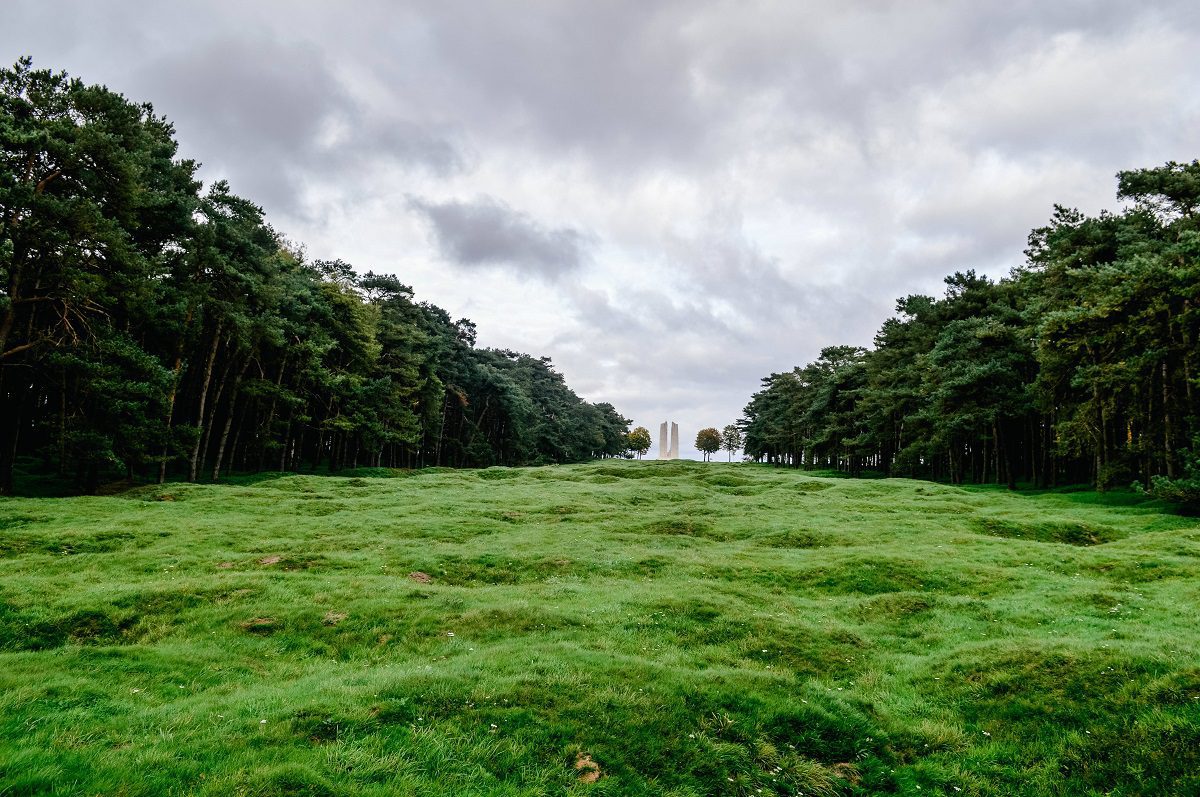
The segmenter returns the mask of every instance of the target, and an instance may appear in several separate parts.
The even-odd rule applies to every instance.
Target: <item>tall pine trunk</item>
[[[273,395],[264,428],[264,436],[257,470],[262,471],[265,466],[267,447],[271,439],[272,432],[271,428],[273,424],[282,383],[286,369],[287,361],[287,352],[285,351],[281,361],[279,373],[275,385],[275,391]]]
[[[214,334],[208,358],[206,363],[197,412],[197,438],[190,456],[189,481],[196,482],[199,460],[202,434],[200,428],[203,424],[205,407],[213,370],[219,346],[222,322],[218,321]]]
[[[219,478],[223,458],[228,438],[236,413],[237,401],[241,383],[253,357],[247,357],[235,379],[229,399],[229,406],[225,424],[220,439],[212,473],[212,479],[215,483]]]
[[[165,481],[170,445],[170,436],[183,363],[183,357],[188,329],[194,314],[193,308],[189,306],[177,348],[176,355],[172,371],[172,378],[168,401],[167,411],[164,420],[166,432],[166,438],[163,445],[162,457],[159,468],[158,483],[162,485]]]

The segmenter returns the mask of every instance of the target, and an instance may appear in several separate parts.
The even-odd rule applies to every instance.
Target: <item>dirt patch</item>
[[[427,573],[419,571],[415,571],[408,574],[409,578],[421,584],[427,584],[432,582],[432,577]]]
[[[281,555],[273,555],[265,557],[258,560],[258,564],[267,566],[276,564],[282,560]]]
[[[175,496],[170,494],[162,494],[157,497],[157,501],[164,502],[172,502],[176,501]]]
[[[586,783],[594,783],[601,777],[602,773],[598,764],[587,754],[578,754],[574,765],[579,782]]]
[[[222,569],[231,569],[236,565],[232,562],[226,561],[225,562],[221,562],[217,564],[217,568]]]
[[[344,620],[348,617],[347,613],[333,611],[329,611],[324,616],[323,621],[325,625],[333,626]]]
[[[273,632],[276,628],[277,623],[275,619],[270,617],[257,617],[244,621],[240,624],[243,630],[252,633],[264,634]]]

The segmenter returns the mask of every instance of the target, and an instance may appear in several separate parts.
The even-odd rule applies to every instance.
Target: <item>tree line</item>
[[[1092,216],[1057,206],[1048,224],[1031,232],[1025,263],[995,282],[970,270],[947,277],[944,297],[906,296],[876,334],[873,348],[834,346],[823,349],[815,362],[764,378],[742,416],[748,455],[761,461],[807,468],[836,468],[856,475],[864,469],[954,482],[1053,485],[1088,482],[1101,489],[1135,483],[1162,495],[1195,501],[1200,492],[1200,411],[1197,397],[1200,386],[1200,161],[1118,173],[1118,198],[1127,201],[1125,209]]]
[[[151,107],[61,73],[35,69],[27,57],[0,72],[0,493],[12,492],[14,463],[66,475],[87,492],[112,475],[216,480],[223,472],[358,467],[480,466],[567,462],[624,453],[629,422],[609,404],[580,400],[546,357],[475,347],[476,325],[414,298],[412,289],[392,275],[358,272],[342,261],[311,260],[265,221],[263,210],[220,181],[205,189],[196,178],[196,162],[178,159],[173,127]]]

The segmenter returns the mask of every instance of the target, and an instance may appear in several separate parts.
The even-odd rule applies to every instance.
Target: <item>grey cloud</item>
[[[948,5],[937,3],[767,3],[749,7],[742,3],[589,3],[542,6],[534,13],[514,14],[510,3],[473,3],[468,14],[456,3],[429,2],[421,5],[419,46],[401,48],[375,47],[366,57],[379,74],[391,75],[429,68],[428,81],[404,83],[397,97],[418,96],[422,106],[459,113],[469,126],[563,152],[586,152],[589,159],[603,161],[605,180],[645,168],[698,167],[734,148],[751,145],[739,120],[766,113],[792,143],[802,145],[817,131],[841,129],[860,136],[874,124],[895,119],[898,104],[912,102],[915,95],[966,74],[994,72],[1023,57],[1026,51],[1059,33],[1077,31],[1099,41],[1126,34],[1143,20],[1160,20],[1175,29],[1196,31],[1197,22],[1187,3],[1087,2],[1026,2]],[[392,34],[380,29],[371,35],[383,39]]]
[[[352,95],[325,53],[313,45],[231,38],[218,40],[160,57],[143,68],[138,89],[150,98],[163,98],[160,107],[174,123],[186,152],[204,162],[209,172],[232,178],[235,190],[254,199],[271,211],[301,214],[300,194],[317,181],[362,181],[370,185],[370,175],[385,163],[394,163],[444,176],[461,168],[462,160],[447,131],[395,117],[390,112],[366,106]]]
[[[589,236],[573,228],[548,228],[525,214],[514,210],[501,201],[485,196],[469,202],[452,201],[437,203],[414,197],[409,200],[410,207],[422,215],[429,223],[440,251],[446,259],[465,267],[506,266],[553,280],[565,273],[577,270],[589,259],[592,240]]]

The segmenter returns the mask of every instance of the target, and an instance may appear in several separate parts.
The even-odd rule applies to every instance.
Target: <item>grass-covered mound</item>
[[[555,794],[738,795],[962,794],[967,795],[1180,795],[1200,793],[1200,524],[1134,498],[1085,493],[1021,495],[900,480],[827,479],[751,466],[609,462],[547,469],[363,474],[353,478],[286,476],[218,486],[166,485],[103,498],[16,499],[0,502],[0,794],[513,795]]]

